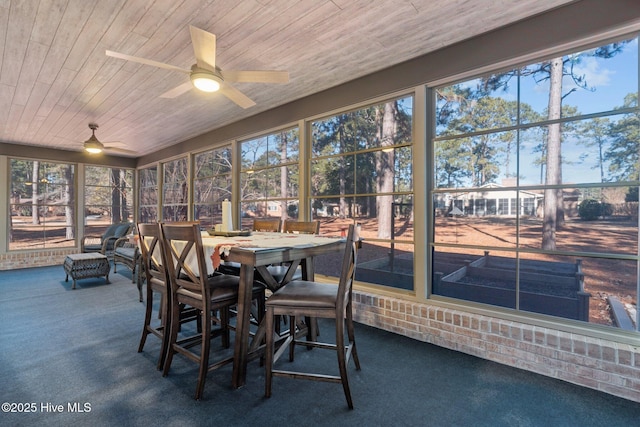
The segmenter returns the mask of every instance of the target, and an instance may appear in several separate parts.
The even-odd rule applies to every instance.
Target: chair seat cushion
[[[268,266],[267,269],[274,279],[278,282],[282,282],[289,268],[288,266]],[[298,266],[293,275],[292,280],[302,280],[302,269]]]
[[[239,278],[235,276],[217,274],[219,275],[209,276],[207,281],[211,291],[210,291],[212,300],[216,302],[229,301],[227,300],[237,301],[238,297],[239,282]],[[180,301],[191,305],[197,306],[202,300],[199,293],[180,287],[177,292]],[[258,284],[254,284],[252,291],[257,292],[263,291],[265,288]]]
[[[221,288],[235,288],[236,295],[239,287],[240,281],[238,276],[219,274],[217,273],[211,276],[208,276],[208,285],[212,287],[212,289]],[[254,282],[252,289],[253,293],[257,292],[264,291],[264,284]],[[212,293],[214,296],[216,295]]]
[[[209,287],[216,288],[226,288],[233,287],[238,288],[239,284],[239,279],[237,276],[221,274],[216,274],[207,277],[207,283]]]
[[[237,300],[238,296],[238,288],[231,286],[215,286],[211,288],[211,294],[212,300],[219,301],[230,301]],[[177,294],[179,302],[198,307],[201,306],[202,302],[201,294],[181,287],[177,290]]]
[[[136,254],[136,248],[128,247],[119,247],[115,249],[115,254],[125,258],[134,259],[134,258]]]
[[[335,308],[338,290],[338,286],[331,284],[298,280],[290,282],[281,288],[268,298],[266,302],[266,306],[282,306],[301,307],[324,308]]]
[[[218,271],[224,274],[239,276],[241,267],[241,264],[236,262],[222,261],[218,269]]]
[[[84,251],[87,252],[100,252],[102,249],[102,245],[100,244],[90,244],[84,246]]]

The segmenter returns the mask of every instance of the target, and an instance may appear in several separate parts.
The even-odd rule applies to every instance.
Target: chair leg
[[[279,316],[276,317],[275,326],[275,331],[279,336],[282,332],[282,325],[285,324],[286,324],[286,317],[277,315]]]
[[[230,331],[229,326],[230,314],[230,310],[228,306],[220,308],[220,321],[221,333],[222,337],[221,339],[223,348],[230,348]]]
[[[257,302],[256,306],[257,310],[257,319],[256,319],[259,325],[263,320],[265,315],[266,305],[265,306],[266,297],[264,291],[257,296]]]
[[[267,308],[265,322],[265,340],[266,344],[265,349],[265,397],[269,398],[271,396],[272,380],[272,375],[274,352],[274,313],[272,309]]]
[[[206,310],[202,310],[202,325],[203,329],[202,333],[201,346],[200,364],[197,384],[195,396],[195,400],[201,400],[203,393],[208,369],[211,340],[211,320],[210,311],[205,309]]]
[[[360,364],[359,359],[357,353],[355,337],[354,329],[353,316],[351,306],[351,302],[347,308],[346,313],[347,331],[349,343],[351,347],[351,357],[353,358],[356,370],[360,370]]]
[[[349,409],[353,409],[353,404],[350,391],[347,374],[346,359],[344,340],[344,319],[336,319],[336,346],[337,356],[341,380],[344,392],[348,405]]]
[[[168,308],[169,306],[166,300],[165,295],[161,295],[160,310],[161,316],[162,339],[160,356],[158,361],[157,368],[158,370],[162,370],[165,363],[169,345],[170,338],[171,320],[171,313],[169,313]]]
[[[310,341],[317,341],[317,337],[320,335],[318,323],[318,319],[314,317],[305,317],[305,323],[307,326],[307,340]],[[308,347],[309,350],[312,347]]]
[[[138,352],[142,352],[145,344],[147,336],[149,333],[149,329],[150,325],[153,306],[153,295],[151,290],[147,288],[147,300],[142,335],[139,343]]]
[[[172,362],[173,356],[175,352],[174,346],[177,341],[178,331],[180,327],[180,308],[178,304],[173,303],[169,305],[170,317],[170,335],[167,347],[167,351],[166,358],[163,369],[163,376],[167,376]]]
[[[289,361],[292,362],[294,361],[295,348],[296,334],[296,317],[294,316],[290,316],[289,319],[290,325],[289,334],[292,338],[291,342],[289,346]]]

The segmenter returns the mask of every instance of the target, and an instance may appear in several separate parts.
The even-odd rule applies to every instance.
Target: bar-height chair
[[[356,348],[352,311],[352,286],[354,278],[359,236],[355,235],[355,227],[350,225],[347,237],[340,278],[338,286],[332,284],[299,280],[288,282],[266,300],[265,397],[271,397],[272,381],[274,376],[330,382],[341,382],[349,408],[354,409],[348,381],[347,366],[352,356],[356,369],[361,370]],[[335,344],[297,339],[292,327],[282,346],[274,353],[275,316],[289,316],[291,325],[295,325],[295,319],[302,316],[335,319],[336,337]],[[289,348],[289,360],[294,361],[294,345],[336,350],[340,376],[306,372],[297,372],[274,369],[274,365],[281,355]],[[345,346],[345,322],[348,342]]]
[[[142,334],[137,352],[142,352],[148,335],[152,334],[161,340],[161,349],[157,364],[157,368],[161,371],[166,357],[170,328],[170,315],[169,311],[170,285],[166,270],[162,261],[162,237],[160,225],[156,223],[138,223],[139,245],[141,251],[142,263],[146,281],[146,303],[145,316]],[[182,305],[180,309],[180,324],[194,320],[199,321],[199,313],[193,308]],[[158,314],[160,325],[152,325],[151,321],[154,310],[154,295],[160,295],[160,303]],[[202,327],[198,323],[198,328]]]
[[[289,233],[312,234],[319,234],[320,225],[320,221],[304,221],[288,220],[283,221],[282,232],[285,233]]]
[[[308,221],[284,220],[282,226],[282,233],[305,234],[319,234],[320,226],[320,221]],[[290,266],[286,265],[271,265],[265,267],[269,274],[274,279],[272,281],[263,277],[268,275],[261,274],[258,270],[258,279],[265,283],[268,289],[275,291],[282,285]],[[318,328],[317,319],[312,320],[308,318],[305,320],[306,324],[311,326],[311,329],[307,330],[308,339],[314,340],[318,333]],[[293,273],[290,280],[298,280],[302,279],[302,269],[299,265]],[[278,320],[276,323],[276,333],[281,334],[281,324]],[[300,332],[304,329],[302,324],[300,324]],[[286,317],[281,320],[286,324]]]
[[[145,317],[142,334],[139,344],[138,352],[142,352],[148,335],[152,334],[159,338],[162,342],[160,355],[158,360],[157,367],[160,371],[162,368],[165,357],[168,338],[169,324],[169,316],[167,311],[168,303],[167,299],[168,295],[168,278],[166,270],[158,258],[161,259],[162,243],[161,229],[159,223],[137,223],[140,247],[143,261],[143,268],[146,278],[146,304]],[[156,327],[152,326],[151,321],[153,312],[154,296],[156,293],[160,295],[160,304],[159,315],[161,322],[160,326]]]
[[[199,226],[195,224],[166,223],[161,225],[163,238],[164,262],[167,267],[171,290],[170,299],[171,327],[166,359],[164,365],[163,376],[168,374],[175,353],[179,353],[199,364],[199,370],[195,396],[196,401],[202,398],[207,373],[233,361],[233,356],[225,357],[210,364],[209,359],[211,338],[222,335],[222,346],[229,348],[229,308],[237,304],[238,296],[239,278],[234,276],[219,274],[209,276]],[[196,308],[200,311],[202,328],[201,333],[178,340],[178,320],[180,313],[180,303]],[[264,308],[264,287],[255,285],[253,289],[253,298],[258,300],[259,305]],[[189,349],[197,344],[201,346],[199,355]],[[220,329],[212,330],[212,322],[219,323]],[[195,264],[189,264],[189,258],[195,256]],[[213,318],[212,312],[219,312],[219,318]]]
[[[265,218],[261,219],[256,219],[253,221],[252,230],[259,232],[280,232],[282,220],[278,218]],[[240,272],[240,264],[236,262],[223,261],[220,265],[219,271],[225,274],[229,274],[239,276]]]
[[[282,232],[285,233],[308,234],[319,234],[320,225],[320,221],[306,221],[284,220],[282,227]],[[273,265],[267,267],[269,274],[274,278],[277,283],[267,283],[267,286],[273,291],[280,287],[288,270],[288,266],[284,265]],[[298,280],[302,278],[302,270],[299,266],[294,272],[291,280]]]
[[[282,220],[278,218],[263,218],[261,219],[254,219],[252,227],[253,231],[264,232],[279,232],[282,224]]]

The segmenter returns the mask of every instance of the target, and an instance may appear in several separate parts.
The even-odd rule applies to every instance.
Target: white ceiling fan
[[[287,71],[223,71],[216,64],[216,35],[190,25],[190,32],[196,60],[190,70],[164,63],[107,50],[105,55],[114,57],[183,73],[190,75],[190,81],[180,85],[159,96],[166,98],[174,98],[188,91],[194,86],[198,89],[205,92],[213,92],[218,91],[243,108],[249,108],[256,103],[229,83],[251,82],[258,83],[289,83],[289,75]]]
[[[89,123],[89,127],[92,131],[92,135],[88,140],[84,142],[84,150],[91,154],[99,154],[105,151],[123,154],[131,155],[135,155],[136,152],[122,148],[126,145],[120,142],[109,142],[103,143],[99,141],[95,135],[96,128],[98,130],[98,125],[94,123]]]

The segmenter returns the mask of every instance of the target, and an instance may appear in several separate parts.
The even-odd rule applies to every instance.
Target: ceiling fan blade
[[[279,83],[283,84],[289,82],[289,73],[286,71],[222,71],[221,73],[224,79],[231,82],[247,82],[270,83]]]
[[[140,63],[145,65],[149,65],[161,68],[185,73],[189,74],[191,71],[183,68],[160,62],[143,58],[133,56],[112,51],[106,49],[106,55],[109,56],[134,62]]]
[[[245,95],[240,91],[232,86],[226,84],[222,84],[219,91],[225,96],[240,106],[245,109],[256,105],[256,103]]]
[[[190,26],[190,32],[196,60],[197,66],[211,71],[215,71],[216,58],[216,36],[208,32],[193,26]]]
[[[114,148],[126,148],[127,146],[128,145],[124,143],[119,141],[111,141],[107,142],[103,142],[103,144],[106,149]]]
[[[182,84],[160,95],[161,98],[175,98],[185,93],[191,89],[193,88],[192,84],[189,80],[188,82]]]
[[[109,147],[105,146],[105,151],[111,153],[116,153],[126,155],[134,156],[138,156],[139,155],[136,151],[120,148]]]

